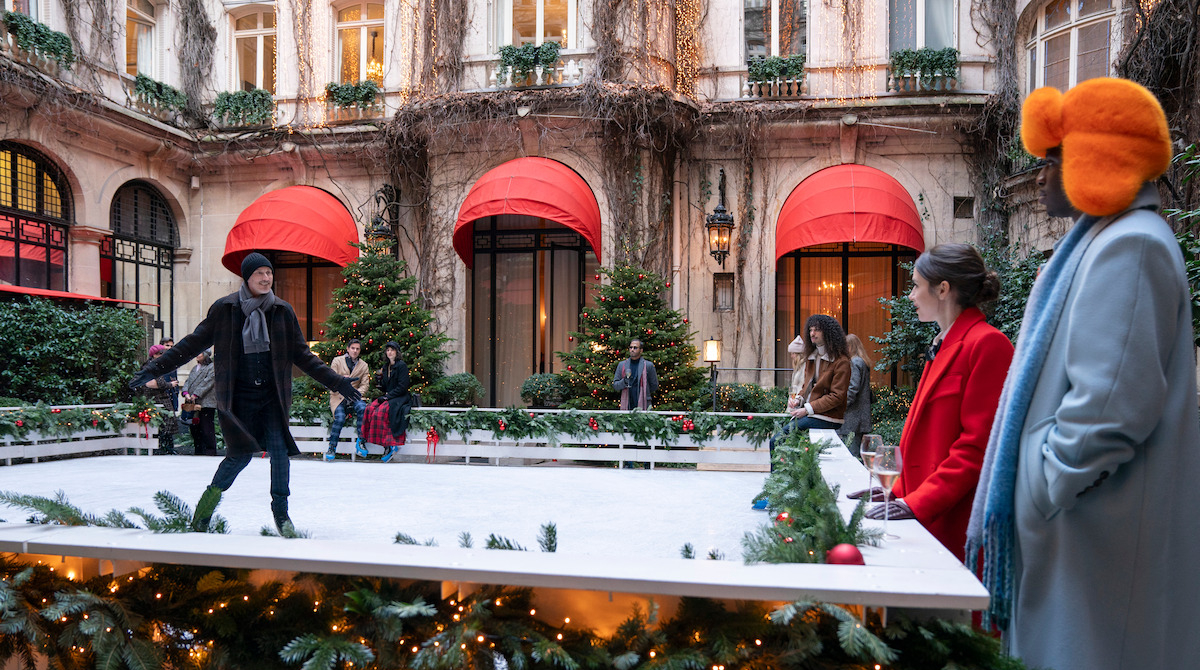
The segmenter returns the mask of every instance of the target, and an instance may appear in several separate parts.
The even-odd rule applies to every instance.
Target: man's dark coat
[[[241,310],[237,292],[218,300],[211,306],[205,319],[188,335],[161,356],[147,364],[146,369],[158,376],[169,370],[173,370],[212,346],[216,380],[214,392],[221,429],[228,452],[233,455],[256,452],[261,449],[244,425],[232,413],[233,390],[241,353],[242,326],[246,319]],[[272,368],[277,397],[284,418],[289,417],[292,400],[292,364],[328,388],[332,388],[342,381],[342,377],[334,372],[309,350],[292,307],[286,302],[276,297],[276,305],[266,313],[269,331]],[[285,429],[284,434],[289,454],[293,456],[300,454],[290,431]]]

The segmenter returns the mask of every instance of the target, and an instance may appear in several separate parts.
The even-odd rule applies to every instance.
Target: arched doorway
[[[793,190],[781,208],[776,230],[776,368],[791,367],[786,348],[812,313],[823,313],[837,318],[848,332],[858,335],[875,358],[877,347],[870,337],[882,337],[889,329],[888,315],[878,301],[905,293],[909,279],[900,264],[913,261],[924,248],[923,228],[913,199],[895,179],[880,170],[859,165],[841,165],[819,171],[803,181]],[[873,373],[875,383],[898,383],[896,376]],[[778,372],[776,384],[787,385],[788,374]]]
[[[164,337],[177,337],[174,333],[174,254],[179,245],[179,234],[174,216],[166,200],[154,186],[146,182],[135,180],[122,185],[114,195],[110,211],[111,236],[101,241],[100,251],[102,292],[108,297],[150,304],[153,332],[150,339],[153,343]]]
[[[505,406],[521,404],[520,385],[530,374],[558,372],[561,366],[553,352],[569,349],[568,333],[578,327],[579,314],[590,298],[585,285],[599,267],[600,214],[598,204],[590,188],[577,173],[560,163],[542,158],[522,158],[503,164],[482,176],[464,200],[454,232],[454,248],[471,271],[469,321],[472,371],[485,387],[484,405]]]

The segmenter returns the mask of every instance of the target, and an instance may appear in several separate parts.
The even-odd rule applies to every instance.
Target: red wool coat
[[[964,556],[966,530],[988,439],[1002,389],[1013,355],[1013,346],[1001,332],[986,323],[984,315],[977,308],[969,308],[962,313],[951,327],[933,361],[927,362],[906,420],[900,445],[903,460],[901,476],[894,488],[894,494],[904,499],[922,525],[961,560]]]

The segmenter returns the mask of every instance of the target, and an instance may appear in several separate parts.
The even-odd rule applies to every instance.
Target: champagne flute
[[[885,445],[878,448],[873,463],[873,470],[885,492],[885,514],[884,537],[888,539],[899,539],[896,535],[889,534],[887,529],[890,509],[890,495],[894,484],[901,474],[902,458],[898,447],[894,445]]]
[[[863,436],[862,443],[860,449],[860,456],[864,465],[868,472],[867,498],[869,502],[872,497],[870,492],[873,473],[873,462],[877,455],[877,451],[883,444],[882,436],[877,434],[868,434]]]

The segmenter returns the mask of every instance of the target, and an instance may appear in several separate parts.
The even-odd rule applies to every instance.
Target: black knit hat
[[[252,252],[244,258],[241,264],[241,275],[244,281],[248,281],[251,275],[259,268],[264,266],[273,269],[271,262],[263,255],[257,252]]]

